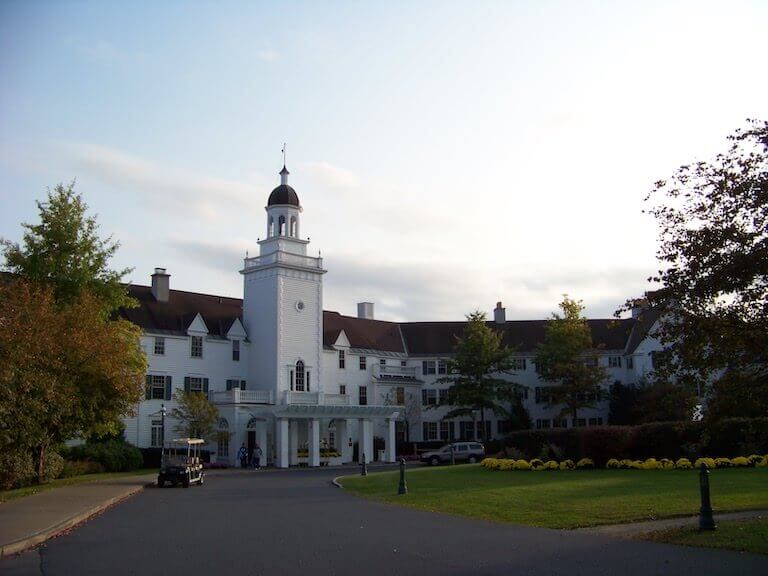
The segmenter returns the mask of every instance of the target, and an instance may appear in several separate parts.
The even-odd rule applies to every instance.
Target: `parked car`
[[[437,465],[441,463],[451,463],[451,452],[453,450],[454,462],[473,463],[480,461],[485,455],[485,450],[483,445],[477,442],[455,442],[444,446],[437,450],[423,453],[420,457],[421,462],[427,463],[431,465]]]

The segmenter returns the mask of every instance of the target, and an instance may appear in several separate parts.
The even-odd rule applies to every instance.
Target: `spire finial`
[[[283,167],[280,172],[281,178],[281,185],[287,184],[287,176],[290,174],[286,167],[286,154],[287,146],[285,142],[282,149],[283,163]]]

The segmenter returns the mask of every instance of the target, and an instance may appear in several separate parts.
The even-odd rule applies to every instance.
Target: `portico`
[[[384,460],[388,462],[396,462],[395,423],[401,408],[396,406],[351,406],[319,405],[281,405],[274,408],[275,428],[275,465],[280,468],[286,468],[300,463],[300,450],[303,445],[307,446],[307,466],[312,467],[321,466],[321,438],[327,439],[332,424],[333,432],[333,447],[340,455],[341,464],[353,461],[352,427],[357,426],[358,450],[358,461],[369,463],[374,460],[373,423],[377,420],[386,420],[388,424],[385,440]]]

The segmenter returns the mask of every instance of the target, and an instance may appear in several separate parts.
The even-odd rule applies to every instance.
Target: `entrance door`
[[[247,430],[247,446],[249,461],[249,466],[252,459],[253,452],[255,448],[256,444],[256,430]]]

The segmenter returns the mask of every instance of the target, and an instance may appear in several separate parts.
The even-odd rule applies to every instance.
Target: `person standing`
[[[238,451],[237,455],[240,461],[242,468],[247,468],[248,462],[248,451],[244,442]]]
[[[263,455],[263,454],[262,450],[258,444],[256,444],[253,452],[254,466],[256,469],[260,469],[260,462]]]

